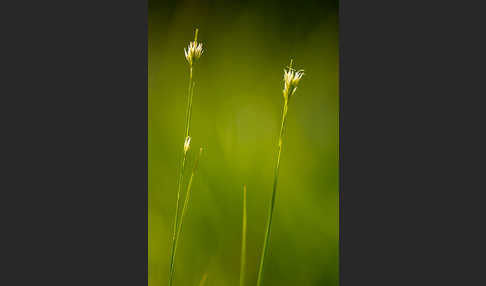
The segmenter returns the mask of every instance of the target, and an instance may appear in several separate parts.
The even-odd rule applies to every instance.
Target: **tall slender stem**
[[[178,181],[177,186],[177,194],[176,209],[174,218],[173,229],[171,252],[170,258],[169,281],[167,285],[172,286],[174,278],[175,268],[175,258],[177,247],[177,242],[180,231],[178,227],[181,227],[178,225],[179,217],[179,207],[181,188],[182,184],[187,152],[186,146],[184,146],[183,151],[181,158],[181,167],[179,171]],[[194,55],[192,53],[190,58],[186,53],[186,58],[189,63],[189,79],[188,94],[186,100],[187,102],[186,111],[184,142],[185,142],[189,135],[192,111],[192,102],[194,90],[193,69],[193,63],[192,58]],[[193,44],[192,42],[194,48],[197,44],[198,28],[195,33],[195,38]],[[183,212],[181,215],[181,221],[180,226],[182,223],[182,217],[185,211],[183,208]],[[189,184],[188,191],[192,182],[192,175]],[[186,200],[188,199],[186,194]],[[190,50],[189,52],[194,52]]]
[[[183,178],[183,174],[185,169],[186,155],[187,154],[183,149],[182,153],[181,166],[179,173],[177,188],[177,194],[176,209],[174,218],[173,229],[172,244],[170,262],[169,277],[169,281],[168,285],[171,286],[173,283],[174,263],[176,250],[176,235],[178,231],[179,210],[180,200],[180,196]],[[184,137],[184,142],[189,135],[191,119],[192,109],[192,101],[194,88],[193,73],[193,68],[194,67],[190,66],[189,75],[189,83],[187,100],[185,125],[184,130],[185,130]]]
[[[192,185],[195,173],[197,170],[199,162],[202,152],[203,148],[200,148],[200,151],[198,156],[194,164],[192,171],[187,188],[184,203],[179,221],[179,224],[177,230],[177,234],[175,238],[175,252],[177,251],[177,247],[183,224],[183,220],[185,216],[187,209],[191,193]],[[176,269],[174,268],[171,270],[173,271]]]
[[[269,241],[270,237],[270,233],[273,215],[273,212],[275,204],[276,193],[279,171],[280,160],[282,148],[283,141],[282,140],[285,127],[286,120],[288,108],[288,100],[289,99],[285,98],[282,115],[281,125],[279,139],[278,143],[277,158],[274,175],[273,188],[271,202],[269,210],[266,229],[264,241],[259,268],[257,282],[257,286],[260,286],[261,284],[263,274],[265,257],[267,252],[267,248]]]

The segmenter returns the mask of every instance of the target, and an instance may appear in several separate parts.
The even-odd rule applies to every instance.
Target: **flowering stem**
[[[186,156],[187,152],[183,151],[181,162],[181,167],[179,173],[177,188],[177,194],[176,209],[174,219],[173,228],[172,243],[170,261],[169,277],[169,281],[168,285],[172,286],[173,282],[174,268],[175,268],[174,263],[176,251],[176,244],[178,228],[178,220],[181,188],[185,166]],[[192,101],[194,88],[193,73],[193,68],[191,64],[189,74],[189,83],[187,100],[186,113],[184,141],[189,135],[191,118],[192,110]]]
[[[177,187],[177,194],[176,209],[174,218],[172,239],[172,243],[170,259],[169,280],[168,285],[172,286],[174,278],[175,268],[175,260],[178,238],[180,234],[180,229],[182,226],[182,219],[185,213],[190,193],[190,190],[194,173],[194,168],[190,179],[184,205],[180,220],[179,217],[179,205],[181,189],[182,184],[187,152],[189,148],[190,140],[189,136],[192,111],[192,102],[194,90],[193,69],[193,65],[194,61],[198,60],[202,53],[202,44],[197,44],[198,29],[196,29],[194,41],[189,44],[187,51],[184,48],[185,57],[189,64],[189,79],[188,94],[186,100],[187,101],[186,112],[184,142],[183,155],[182,153],[181,166],[179,173]],[[197,167],[197,161],[195,165]]]
[[[267,224],[262,252],[259,268],[257,282],[257,286],[261,285],[262,278],[264,267],[264,263],[268,245],[270,237],[270,233],[273,215],[273,212],[275,204],[276,193],[279,171],[280,160],[282,148],[282,142],[283,134],[285,127],[286,120],[288,108],[288,98],[285,98],[282,115],[281,125],[279,139],[278,143],[277,158],[274,175],[273,188],[271,202],[268,214]]]

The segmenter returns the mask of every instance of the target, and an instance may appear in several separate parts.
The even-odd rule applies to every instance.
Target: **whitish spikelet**
[[[203,53],[203,50],[202,43],[198,43],[197,41],[194,41],[189,43],[187,50],[185,48],[184,50],[185,56],[190,66],[191,66],[200,58]]]
[[[288,99],[289,98],[295,93],[298,85],[301,79],[304,74],[303,70],[296,71],[296,70],[290,67],[284,70],[284,85],[283,94],[284,98]]]
[[[190,136],[187,136],[185,140],[184,147],[184,153],[187,153],[188,149],[189,151],[191,138]]]

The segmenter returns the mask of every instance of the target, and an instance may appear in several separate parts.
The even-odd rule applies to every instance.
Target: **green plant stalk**
[[[178,245],[178,243],[182,228],[183,224],[183,220],[185,216],[187,209],[190,197],[192,186],[193,179],[198,166],[199,160],[201,156],[202,152],[202,148],[200,148],[200,151],[198,156],[194,164],[189,181],[186,192],[184,203],[182,210],[181,215],[177,229],[177,233],[174,242],[174,253],[176,253]],[[170,275],[172,277],[174,277],[175,272],[175,268],[173,264]],[[175,263],[175,257],[174,255],[174,259],[173,263],[174,263]]]
[[[173,231],[172,244],[170,261],[169,280],[168,286],[171,286],[173,281],[173,275],[170,273],[173,273],[175,254],[176,242],[176,238],[178,221],[181,187],[183,179],[183,175],[185,168],[185,164],[187,156],[186,157],[187,153],[183,151],[181,162],[181,167],[179,173],[177,188],[177,196],[175,216],[174,215]],[[184,140],[189,135],[190,123],[190,118],[189,114],[192,108],[192,93],[193,89],[191,88],[192,84],[192,67],[191,69],[191,73],[189,85],[189,93],[187,102],[188,102],[186,109],[186,114],[185,133]]]
[[[191,193],[192,185],[194,176],[197,169],[202,152],[202,148],[200,148],[200,151],[198,156],[194,164],[189,181],[187,188],[186,193],[185,199],[181,215],[179,222],[179,225],[177,229],[177,234],[175,240],[175,251],[177,251],[178,242],[180,236],[184,218],[186,213]],[[173,268],[174,272],[175,268]]]
[[[168,285],[172,286],[173,282],[174,264],[175,257],[176,251],[176,235],[178,231],[177,227],[178,225],[179,204],[180,200],[181,187],[183,179],[183,175],[185,167],[186,156],[186,152],[183,150],[181,162],[181,167],[179,172],[177,188],[177,192],[176,209],[174,218],[173,229],[172,242],[170,259],[169,280]],[[190,65],[189,74],[189,83],[187,100],[186,113],[185,125],[184,130],[185,130],[184,139],[183,143],[189,135],[191,118],[192,112],[192,101],[194,90],[193,71],[193,67],[194,66]],[[196,30],[195,37],[195,41],[197,41],[198,28]]]
[[[247,216],[247,205],[246,194],[247,190],[246,189],[246,185],[244,185],[243,192],[243,205],[242,226],[242,237],[241,252],[240,273],[240,278],[239,285],[242,286],[244,285],[245,277],[246,255],[246,244]]]
[[[288,107],[288,98],[285,98],[282,116],[280,132],[278,144],[277,156],[277,160],[274,173],[273,189],[272,194],[271,202],[268,214],[267,224],[265,234],[264,242],[261,257],[258,274],[257,281],[257,286],[261,285],[262,278],[264,267],[264,263],[268,245],[270,237],[270,233],[275,203],[277,185],[279,172],[280,158],[281,157],[283,132],[284,132],[287,115]]]

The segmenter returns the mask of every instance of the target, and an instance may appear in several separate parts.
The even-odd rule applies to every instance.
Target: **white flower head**
[[[292,63],[292,61],[291,60],[291,65],[286,69],[284,69],[284,85],[283,94],[284,98],[288,99],[289,98],[296,92],[297,88],[298,85],[301,79],[304,74],[304,71],[302,70],[297,71],[291,67]]]
[[[195,37],[194,41],[190,42],[187,49],[188,50],[184,49],[185,56],[191,68],[193,64],[200,58],[203,53],[202,43],[198,43],[197,40],[198,33],[198,29],[196,29],[195,33]]]
[[[187,50],[185,48],[184,50],[185,56],[188,62],[191,66],[200,58],[203,53],[202,43],[198,43],[195,41],[189,43]]]
[[[187,136],[185,140],[184,147],[184,153],[187,153],[188,149],[189,151],[191,138],[190,136]]]

